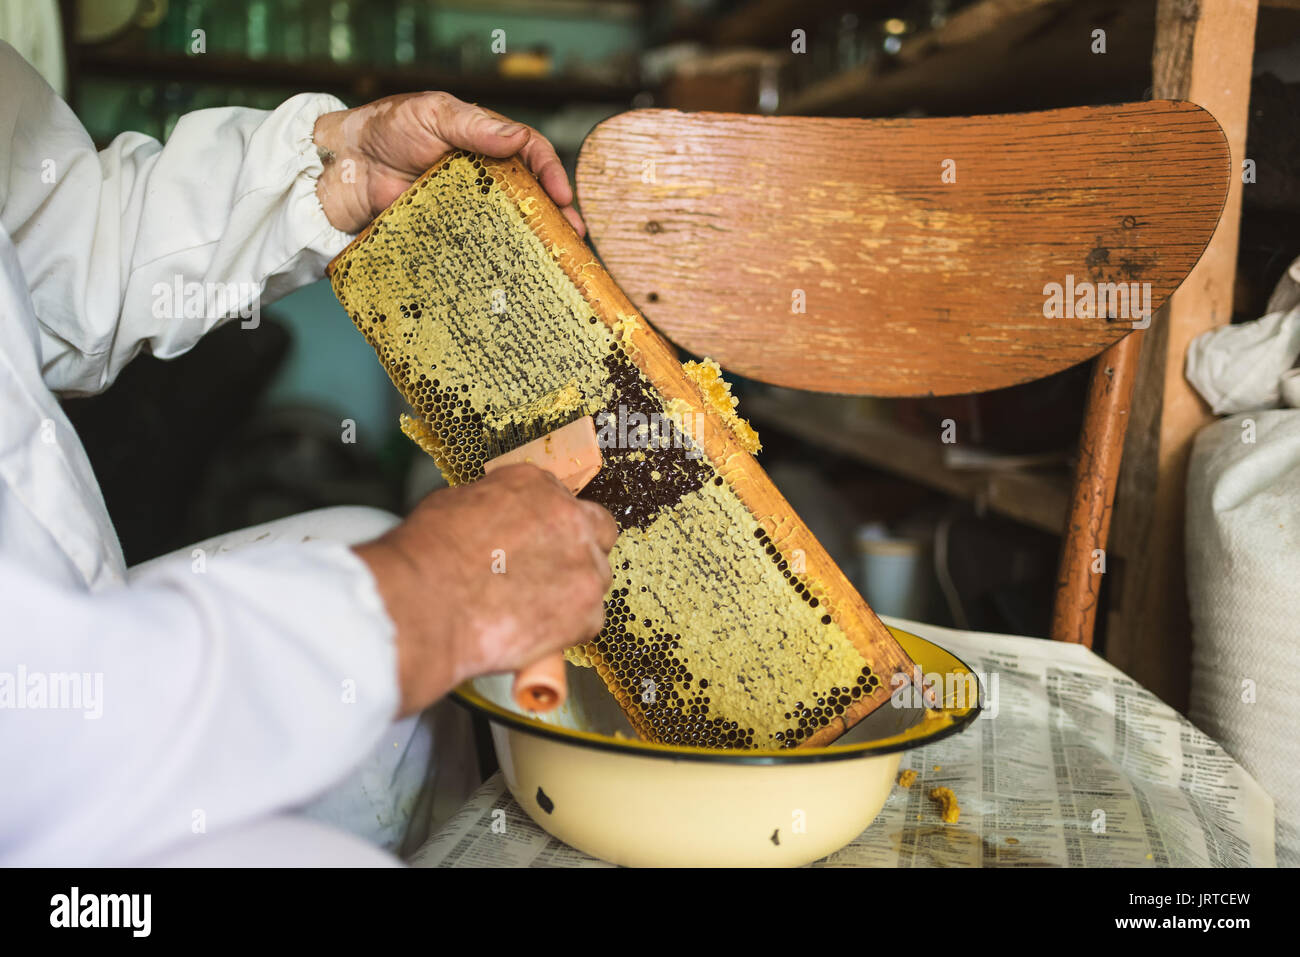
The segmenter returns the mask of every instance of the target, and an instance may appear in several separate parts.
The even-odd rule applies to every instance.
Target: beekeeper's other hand
[[[612,580],[608,557],[619,532],[611,514],[595,503],[578,500],[552,475],[530,464],[503,467],[474,483],[434,492],[425,498],[402,523],[377,540],[353,549],[368,564],[395,627],[402,715],[419,711],[466,679],[480,674],[515,671],[545,654],[585,642],[598,634],[604,619],[603,600]]]
[[[418,177],[448,151],[462,149],[501,159],[518,153],[581,236],[586,228],[572,205],[575,198],[564,169],[551,143],[536,130],[441,91],[394,95],[354,109],[323,114],[314,125],[314,141],[326,162],[316,190],[329,221],[340,230],[356,234],[395,199]]]

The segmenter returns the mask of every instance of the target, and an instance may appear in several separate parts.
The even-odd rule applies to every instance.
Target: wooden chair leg
[[[1136,330],[1107,349],[1094,362],[1078,454],[1068,523],[1061,551],[1051,630],[1052,639],[1092,646],[1101,580],[1105,570],[1105,553],[1143,333]]]

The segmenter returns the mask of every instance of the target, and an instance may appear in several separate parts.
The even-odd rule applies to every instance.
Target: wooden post
[[[1227,202],[1217,230],[1199,263],[1166,306],[1154,318],[1142,344],[1115,510],[1113,550],[1124,557],[1111,563],[1112,588],[1105,653],[1107,658],[1179,710],[1187,709],[1190,674],[1190,628],[1186,592],[1183,525],[1186,469],[1193,436],[1213,416],[1183,377],[1187,343],[1203,331],[1230,322],[1241,210],[1241,166],[1244,152],[1258,0],[1159,0],[1153,61],[1153,97],[1191,100],[1209,110],[1221,124],[1230,145],[1232,177]]]

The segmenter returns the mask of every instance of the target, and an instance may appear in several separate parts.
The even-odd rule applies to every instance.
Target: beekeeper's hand
[[[442,156],[453,149],[463,149],[499,159],[519,154],[543,187],[582,236],[586,229],[572,205],[575,196],[553,145],[536,130],[440,91],[391,96],[357,108],[322,115],[315,124],[314,141],[326,162],[316,190],[327,217],[336,228],[356,234]]]
[[[603,600],[612,579],[608,556],[619,534],[613,518],[603,507],[576,499],[555,477],[530,464],[504,467],[469,485],[437,491],[426,497],[406,520],[379,539],[353,549],[369,566],[395,627],[403,715],[419,712],[465,679],[481,674],[515,671],[545,654],[587,641],[598,633],[603,623]]]

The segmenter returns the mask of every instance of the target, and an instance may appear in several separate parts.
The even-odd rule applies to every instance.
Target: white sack
[[[1279,865],[1300,866],[1300,410],[1272,410],[1231,417],[1208,425],[1196,437],[1188,474],[1186,524],[1187,581],[1192,622],[1193,658],[1190,719],[1234,756],[1266,789],[1276,803],[1277,857]]]

